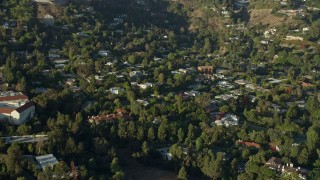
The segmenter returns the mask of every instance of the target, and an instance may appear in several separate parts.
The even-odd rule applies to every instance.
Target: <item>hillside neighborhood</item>
[[[316,0],[273,0],[266,4],[263,0],[241,0],[215,1],[178,0],[174,1],[160,0],[78,0],[1,0],[0,5],[0,90],[0,179],[138,179],[144,176],[148,179],[320,179],[320,3]]]

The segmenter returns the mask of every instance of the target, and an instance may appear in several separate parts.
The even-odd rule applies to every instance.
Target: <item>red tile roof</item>
[[[16,109],[16,111],[20,113],[28,109],[33,106],[34,106],[34,103],[31,101],[28,102],[24,104],[24,105],[19,107],[19,108]]]
[[[0,101],[10,101],[24,99],[28,99],[28,97],[24,95],[17,95],[15,96],[8,96],[0,97]]]
[[[244,145],[248,147],[250,147],[261,148],[260,144],[254,142],[242,141],[237,141],[237,144]]]
[[[9,114],[16,109],[8,108],[0,108],[0,114]]]
[[[131,115],[130,117],[127,113],[118,113],[116,114],[107,114],[100,116],[88,116],[89,121],[91,122],[95,121],[96,122],[102,121],[109,122],[114,122],[119,119],[122,118],[126,120],[130,120],[131,119]]]

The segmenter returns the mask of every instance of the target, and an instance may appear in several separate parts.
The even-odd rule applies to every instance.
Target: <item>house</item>
[[[35,158],[37,162],[39,170],[40,169],[45,170],[48,166],[52,168],[54,165],[58,163],[58,159],[57,161],[56,157],[53,156],[53,154],[49,154],[45,155],[37,156]]]
[[[42,20],[42,23],[46,26],[44,27],[49,27],[54,25],[55,21],[53,16],[49,14],[47,14],[42,18],[41,22]]]
[[[158,118],[154,118],[154,121],[153,119],[152,123],[157,125],[161,123],[159,119]]]
[[[292,162],[289,167],[289,165],[283,167],[281,171],[283,173],[291,174],[292,173],[297,173],[299,177],[303,180],[306,180],[307,178],[308,170],[304,168],[298,167],[293,167],[293,166]]]
[[[230,15],[229,11],[223,10],[222,12],[221,10],[221,14],[225,15],[223,16],[226,17],[230,17]]]
[[[148,106],[149,104],[149,102],[145,100],[144,100],[139,99],[135,101],[143,105],[144,106]]]
[[[169,153],[169,149],[171,148],[168,147],[164,147],[166,148],[159,148],[155,150],[160,153],[163,159],[166,160],[171,161],[172,159],[172,155],[173,154]]]
[[[219,95],[215,96],[215,99],[220,99],[226,101],[228,101],[232,99],[237,99],[238,97],[231,94],[221,94],[223,95]]]
[[[304,40],[303,37],[297,36],[288,36],[290,35],[286,36],[286,38],[284,38],[285,40],[290,41],[303,41]]]
[[[189,72],[188,71],[187,69],[180,68],[178,71],[185,74]]]
[[[219,126],[221,126],[222,125],[227,127],[235,125],[239,125],[239,117],[235,115],[228,114],[226,115],[220,120],[216,120],[214,123]]]
[[[226,89],[224,88],[231,89],[235,87],[235,86],[230,83],[226,81],[220,81],[216,84],[221,88],[223,88]]]
[[[36,88],[35,88],[34,92],[37,94],[42,94],[48,91],[47,90],[47,89],[43,87],[38,87]]]
[[[236,145],[241,145],[247,147],[256,149],[260,149],[261,147],[261,145],[257,143],[253,142],[239,140],[236,142]]]
[[[101,50],[98,52],[99,56],[106,57],[110,54],[110,51],[106,50]]]
[[[16,136],[2,137],[2,138],[5,142],[6,144],[19,143],[33,143],[43,141],[48,141],[48,135],[26,135],[24,136]]]
[[[269,168],[270,169],[280,172],[284,174],[289,174],[294,173],[298,174],[299,177],[304,180],[306,179],[308,172],[308,170],[304,168],[298,167],[294,167],[293,163],[288,164],[284,165],[281,163],[281,159],[280,158],[272,157],[265,163],[265,166]]]
[[[282,166],[281,160],[280,158],[272,157],[265,163],[266,168],[267,166],[268,168],[273,170],[277,170],[281,169],[281,164]]]
[[[304,88],[309,87],[311,87],[316,86],[314,84],[301,81],[300,82],[302,87]]]
[[[184,94],[190,97],[194,97],[200,95],[200,92],[193,90],[189,91],[185,91]]]
[[[68,78],[66,82],[67,85],[72,86],[74,85],[76,80],[74,79],[76,78]]]
[[[112,62],[108,62],[104,65],[109,66],[113,66],[115,64]]]
[[[9,91],[5,92],[1,92],[0,95],[0,119],[4,120],[8,120],[11,124],[19,125],[34,117],[35,112],[35,106],[33,102],[29,101],[28,97],[24,95],[20,92],[16,92]]]
[[[212,66],[198,66],[198,70],[200,73],[211,74],[213,73],[214,69],[214,67]]]
[[[162,60],[162,58],[154,57],[154,61],[158,62]]]
[[[102,84],[103,82],[103,80],[104,76],[95,75],[94,78],[95,76],[95,80],[97,84]]]
[[[51,0],[34,0],[31,2],[40,3],[51,4]]]
[[[279,152],[280,150],[280,149],[276,143],[272,142],[270,142],[269,145],[270,149],[274,152]]]
[[[124,88],[118,87],[113,87],[108,90],[113,94],[118,95],[126,90],[122,89]]]
[[[234,82],[239,85],[243,86],[249,83],[249,82],[243,79],[237,79],[239,80],[235,80]]]
[[[107,114],[99,116],[88,116],[88,119],[90,123],[94,123],[99,124],[100,122],[113,123],[114,123],[121,118],[122,119],[126,120],[130,120],[131,118],[131,117],[126,110],[122,109],[115,109],[116,113],[111,114]]]
[[[138,77],[142,76],[142,75],[141,71],[131,71],[129,74],[130,77]]]
[[[142,84],[138,84],[138,86],[142,89],[146,89],[150,87],[153,87],[153,84],[151,83],[147,83],[149,82]]]
[[[184,93],[180,93],[176,95],[179,96],[180,96],[183,101],[186,101],[190,99],[190,96]]]
[[[225,113],[223,112],[212,112],[211,114],[210,112],[210,117],[212,121],[214,121],[221,120],[224,116],[225,118]],[[211,110],[207,107],[206,106],[206,111],[210,111]]]
[[[65,64],[69,63],[69,59],[57,59],[52,62],[55,64]]]
[[[7,22],[5,22],[2,27],[5,29],[8,29],[9,27],[9,23]]]
[[[67,64],[55,64],[55,68],[57,69],[61,69],[59,68],[63,69],[66,65]]]
[[[80,92],[81,91],[80,87],[75,86],[72,86],[69,88],[72,92],[77,93],[75,92]]]

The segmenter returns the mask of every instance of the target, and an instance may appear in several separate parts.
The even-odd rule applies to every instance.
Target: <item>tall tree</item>
[[[153,127],[150,127],[148,130],[148,139],[151,143],[155,138],[155,136]]]
[[[179,171],[177,179],[178,178],[180,180],[187,180],[188,179],[187,172],[184,166],[182,166]]]
[[[14,143],[9,147],[7,151],[7,156],[6,154],[4,161],[5,159],[5,164],[7,168],[7,172],[9,173],[18,174],[22,172],[21,162],[22,160],[22,152],[19,145]]]
[[[167,134],[166,131],[166,125],[162,123],[161,124],[158,129],[158,138],[161,142],[165,142]]]

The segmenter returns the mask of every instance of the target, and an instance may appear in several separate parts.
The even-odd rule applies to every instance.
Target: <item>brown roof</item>
[[[103,121],[110,122],[114,122],[119,119],[122,118],[126,120],[132,119],[130,118],[132,117],[125,113],[124,114],[120,113],[118,114],[107,114],[100,116],[88,116],[89,121],[91,122],[95,121],[96,122]]]
[[[8,108],[0,108],[0,114],[9,114],[16,109]]]
[[[0,101],[10,101],[24,99],[28,99],[28,97],[24,95],[17,95],[15,96],[8,96],[0,97]]]
[[[287,166],[285,167],[281,170],[288,173],[292,173],[296,172],[298,174],[303,175],[307,175],[308,171],[307,169],[298,167],[299,168]]]
[[[237,141],[237,144],[244,145],[248,147],[261,148],[260,144],[254,142],[242,141]]]
[[[124,109],[119,108],[115,110],[118,114],[126,114],[128,112]]]
[[[30,101],[26,103],[22,106],[16,109],[17,112],[20,113],[24,111],[33,106],[34,106],[34,103],[31,101]]]
[[[213,66],[198,66],[198,69],[213,69]]]
[[[281,165],[281,159],[280,158],[272,157],[265,163],[267,164],[280,165]]]

